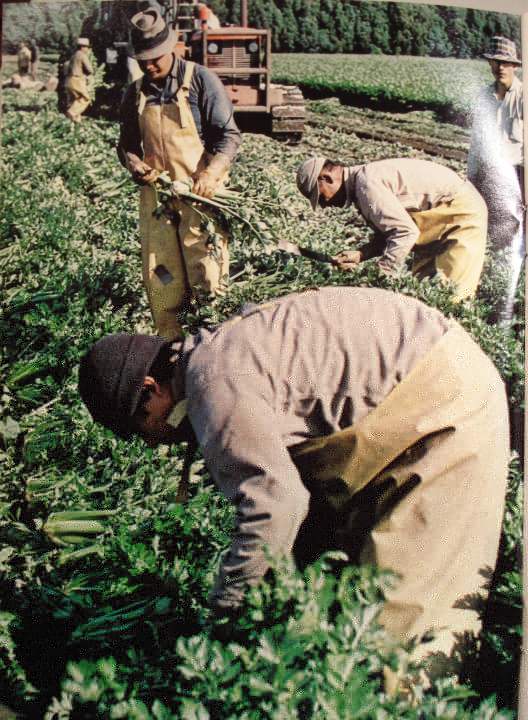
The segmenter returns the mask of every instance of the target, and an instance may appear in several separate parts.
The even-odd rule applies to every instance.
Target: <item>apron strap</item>
[[[189,108],[188,103],[189,91],[194,71],[195,63],[187,60],[183,81],[176,94],[177,102],[180,114],[180,121],[182,129],[190,124],[189,119]]]

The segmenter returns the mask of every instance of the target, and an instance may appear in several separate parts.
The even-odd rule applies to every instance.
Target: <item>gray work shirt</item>
[[[265,546],[273,553],[289,553],[308,510],[309,494],[287,449],[305,440],[334,433],[360,420],[378,405],[448,329],[448,321],[437,311],[413,299],[378,289],[346,288],[325,288],[288,296],[252,309],[210,331],[204,330],[184,341],[178,371],[184,374],[189,418],[216,486],[237,506],[237,528],[229,551],[224,557],[211,601],[222,608],[239,604],[245,583],[255,583],[268,569]]]
[[[355,204],[371,227],[384,237],[385,247],[379,266],[388,271],[399,270],[403,265],[405,258],[419,239],[419,231],[409,212],[428,210],[451,200],[466,187],[466,183],[451,169],[439,164],[419,159],[397,158],[377,161],[345,168],[344,178],[346,193],[346,205]]]
[[[241,143],[241,135],[234,119],[233,108],[222,83],[217,75],[201,65],[196,64],[189,90],[189,104],[198,133],[207,152],[214,154],[221,152],[233,160]],[[136,86],[133,82],[127,89],[120,109],[120,125],[119,154],[120,160],[124,164],[124,153],[130,152],[142,158],[143,154],[137,107]],[[176,94],[184,79],[186,62],[174,56],[173,65],[163,86],[159,86],[144,75],[141,88],[146,97],[146,104],[163,104],[176,102]]]
[[[495,83],[483,88],[478,97],[473,114],[472,132],[468,160],[468,176],[471,180],[476,177],[479,171],[495,172],[500,171],[503,165],[523,165],[523,87],[521,81],[514,76],[512,84],[502,100],[497,97]]]

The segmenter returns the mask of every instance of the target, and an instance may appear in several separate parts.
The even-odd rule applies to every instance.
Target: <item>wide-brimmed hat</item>
[[[488,52],[483,54],[483,57],[489,60],[494,60],[508,62],[518,65],[522,64],[521,60],[517,57],[517,51],[515,43],[511,40],[502,36],[492,36]]]
[[[132,25],[131,38],[135,58],[139,60],[146,60],[160,57],[173,51],[177,38],[175,33],[165,22],[156,8],[150,8],[134,15],[130,21]]]
[[[89,47],[90,46],[90,42],[88,38],[83,37],[79,37],[77,40],[77,46],[85,47]]]
[[[327,158],[320,156],[313,156],[305,161],[298,167],[296,179],[298,188],[303,195],[309,199],[313,209],[317,209],[319,197],[318,178]]]
[[[155,336],[120,333],[101,338],[82,359],[80,364],[78,386],[81,397],[95,421],[109,428],[120,437],[128,438],[134,433],[131,420],[138,407],[142,393],[144,380],[161,349],[167,343],[166,339]]]

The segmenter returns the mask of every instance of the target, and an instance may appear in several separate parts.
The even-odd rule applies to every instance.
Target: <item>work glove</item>
[[[218,153],[211,156],[204,169],[199,168],[203,164],[200,162],[196,172],[191,176],[194,182],[192,190],[196,194],[206,198],[212,198],[218,189],[228,170],[231,164],[230,158],[225,153]]]
[[[332,258],[335,262],[338,268],[342,271],[351,271],[355,269],[359,263],[363,261],[361,251],[357,250],[343,250]]]
[[[150,184],[154,182],[160,172],[150,167],[150,166],[133,153],[126,153],[126,159],[127,167],[133,179],[137,184],[144,185]]]

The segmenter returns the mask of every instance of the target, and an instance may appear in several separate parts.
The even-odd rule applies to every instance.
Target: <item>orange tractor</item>
[[[159,0],[156,5],[161,11],[167,23],[176,31],[178,40],[175,49],[177,55],[204,65],[220,77],[233,104],[239,125],[244,129],[250,130],[263,129],[274,136],[299,141],[304,129],[305,108],[303,96],[298,87],[271,83],[271,30],[248,27],[247,12],[247,0],[241,0],[241,26],[220,26],[216,17],[204,3],[173,0]],[[131,14],[149,3],[144,1],[139,3],[107,0],[101,4],[101,25],[113,28],[112,48],[105,48],[105,57],[110,57],[113,51],[116,62],[121,58],[126,62],[127,34],[123,13],[129,18]],[[121,19],[116,22],[116,10]]]

